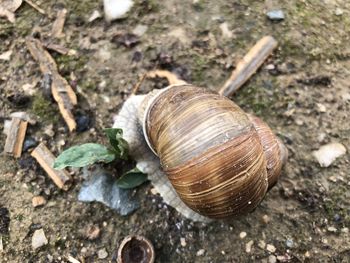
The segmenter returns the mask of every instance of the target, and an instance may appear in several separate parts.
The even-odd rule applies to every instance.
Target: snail
[[[161,90],[154,90],[146,95],[133,95],[127,99],[114,121],[114,127],[123,129],[123,136],[129,144],[131,156],[136,160],[138,169],[147,174],[155,189],[162,196],[164,201],[186,217],[196,221],[208,221],[208,219],[224,219],[239,216],[253,211],[263,199],[269,189],[275,185],[287,160],[288,152],[284,145],[264,122],[255,116],[247,114],[238,106],[224,95],[229,96],[239,89],[256,71],[277,46],[277,42],[272,36],[265,36],[257,42],[237,65],[231,76],[217,93],[208,89],[197,87],[179,79],[173,74],[167,71],[157,70],[146,74],[151,78],[157,76],[167,78],[171,85]]]
[[[207,89],[194,86],[186,83],[171,85],[164,89],[154,90],[147,95],[135,95],[127,100],[119,114],[115,119],[115,127],[124,129],[124,137],[129,142],[131,153],[137,162],[137,167],[142,171],[148,174],[157,191],[161,193],[166,202],[188,217],[203,222],[206,218],[215,219],[224,219],[234,217],[248,213],[254,210],[262,200],[267,192],[277,181],[281,173],[282,166],[287,161],[287,151],[284,145],[273,133],[266,123],[258,118],[247,114],[228,98]]]

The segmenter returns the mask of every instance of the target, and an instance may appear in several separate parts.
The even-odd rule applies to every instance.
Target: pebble
[[[262,218],[262,221],[266,224],[268,224],[270,221],[270,217],[268,215],[264,215]]]
[[[43,229],[38,229],[40,230],[35,230],[32,237],[32,248],[35,250],[49,243],[46,237]]]
[[[32,148],[37,145],[37,143],[33,138],[29,137],[30,138],[26,138],[23,144],[23,148],[22,151],[25,152],[29,149]]]
[[[97,239],[100,235],[101,230],[100,229],[97,225],[89,225],[86,230],[85,232],[85,236],[88,238],[86,239],[93,240]]]
[[[267,244],[266,248],[267,250],[268,251],[272,253],[274,253],[276,250],[275,246],[271,244]]]
[[[264,68],[267,70],[274,70],[275,69],[275,65],[273,64],[269,64]]]
[[[268,14],[266,14],[269,19],[273,21],[280,21],[285,19],[284,12],[281,10],[272,10],[268,12],[266,13]]]
[[[316,103],[317,109],[317,111],[321,113],[325,113],[326,111],[326,106],[320,103]]]
[[[245,247],[247,248],[245,249],[246,251],[246,253],[250,253],[252,249],[252,247],[254,243],[254,241],[253,240],[249,241],[248,244],[247,242]]]
[[[125,17],[127,12],[130,10],[133,5],[134,4],[132,0],[105,0],[103,1],[104,5],[104,9],[105,17],[107,21],[111,21],[116,19],[123,18]]]
[[[265,249],[266,245],[265,241],[264,240],[260,240],[258,244],[259,248],[264,249]]]
[[[268,262],[271,263],[276,263],[277,261],[277,260],[276,256],[272,255],[270,255],[268,259]]]
[[[104,259],[108,257],[108,253],[104,247],[102,250],[101,248],[98,252],[98,258],[100,259]]]
[[[205,254],[205,250],[203,249],[201,249],[197,251],[196,256],[203,256]]]
[[[233,37],[233,34],[231,30],[229,30],[228,23],[226,22],[222,23],[221,22],[220,26],[219,26],[222,32],[222,36],[225,38],[229,38],[228,39]]]
[[[336,158],[340,157],[346,153],[346,148],[341,143],[333,142],[335,143],[331,143],[321,146],[318,151],[313,151],[312,155],[316,158],[319,163],[321,167],[327,167],[331,165],[336,159]]]
[[[98,10],[94,10],[90,17],[89,16],[88,22],[90,23],[97,19],[101,17],[101,15],[99,11]]]
[[[342,9],[338,8],[336,8],[335,13],[336,16],[340,16],[344,14],[342,13],[344,13]]]
[[[289,239],[286,240],[286,245],[288,248],[292,248],[294,245],[294,244],[293,240]]]
[[[33,207],[37,207],[45,205],[47,201],[46,200],[43,196],[36,196],[32,198],[32,203]]]
[[[49,135],[47,136],[52,137],[56,134],[55,133],[53,130],[53,124],[49,124],[51,125],[46,126],[44,130],[44,134]]]
[[[331,226],[326,229],[330,232],[334,232],[333,233],[337,232],[337,229],[333,226]]]
[[[140,37],[145,34],[148,29],[148,26],[140,24],[138,25],[133,29],[132,33]]]
[[[247,233],[245,232],[241,232],[239,236],[242,240],[243,239],[247,236]]]
[[[342,228],[341,231],[341,232],[346,234],[349,233],[349,228],[345,227],[346,228]]]
[[[77,132],[83,132],[88,130],[90,126],[90,120],[89,116],[85,115],[78,115],[76,118],[77,128]]]
[[[180,243],[182,247],[185,247],[187,245],[186,240],[185,238],[180,238]]]

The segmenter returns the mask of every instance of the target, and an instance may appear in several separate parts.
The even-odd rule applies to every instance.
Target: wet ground
[[[350,4],[347,0],[297,1],[206,1],[174,1],[138,0],[125,19],[108,24],[103,19],[87,22],[95,9],[103,13],[102,4],[95,1],[36,1],[48,14],[43,16],[25,2],[16,12],[17,21],[13,24],[0,18],[0,54],[9,50],[13,51],[9,61],[0,61],[0,130],[4,121],[13,111],[26,111],[38,116],[38,123],[29,127],[26,138],[32,138],[37,142],[44,141],[56,155],[71,145],[87,142],[106,142],[102,129],[113,124],[113,117],[142,75],[148,70],[159,68],[171,70],[189,82],[215,90],[222,85],[237,62],[257,40],[266,35],[272,35],[279,41],[279,47],[258,72],[232,99],[248,112],[253,112],[266,121],[286,144],[291,155],[278,184],[269,192],[260,206],[251,214],[228,222],[194,223],[184,218],[172,208],[165,205],[159,196],[152,194],[150,184],[146,184],[133,192],[141,200],[141,206],[133,215],[121,216],[99,203],[81,203],[76,200],[83,180],[79,172],[74,173],[74,186],[67,192],[58,190],[45,173],[30,156],[30,151],[26,151],[19,160],[4,155],[0,155],[0,232],[3,243],[0,262],[67,262],[68,254],[83,262],[107,262],[112,259],[119,242],[128,234],[135,233],[145,235],[154,243],[157,262],[287,262],[346,262],[350,261],[349,151],[327,168],[321,168],[312,155],[312,151],[329,142],[340,142],[349,149],[350,141],[350,47]],[[90,122],[88,131],[70,134],[55,104],[45,97],[40,83],[42,76],[38,66],[25,47],[25,37],[32,35],[50,39],[49,34],[58,9],[63,7],[68,10],[63,37],[54,42],[79,52],[75,57],[52,52],[60,72],[76,90],[79,100],[76,116],[89,116]],[[134,43],[127,45],[119,36],[133,31],[139,25],[147,25],[147,31]],[[32,232],[39,228],[44,229],[48,244],[35,251],[31,247]],[[275,8],[284,10],[285,20],[278,22],[267,20],[266,12]],[[141,94],[166,84],[165,80],[145,81],[140,90]],[[43,208],[32,208],[32,197],[40,194],[49,201]],[[102,231],[96,239],[90,241],[86,232],[90,226],[97,226]],[[97,253],[105,248],[109,256],[100,260]],[[2,152],[6,136],[0,134],[0,148]],[[224,22],[230,33],[221,31]]]

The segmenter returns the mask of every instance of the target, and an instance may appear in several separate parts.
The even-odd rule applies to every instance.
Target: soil
[[[142,204],[132,215],[122,217],[101,203],[81,203],[76,199],[83,180],[79,171],[75,171],[73,187],[67,192],[59,190],[30,156],[30,150],[26,150],[18,160],[2,154],[0,158],[0,234],[4,246],[0,254],[0,262],[68,262],[69,255],[83,262],[112,262],[118,245],[125,236],[134,233],[143,235],[151,240],[155,248],[157,262],[289,262],[350,262],[350,173],[350,118],[350,2],[346,0],[309,0],[287,1],[220,0],[176,1],[137,0],[126,18],[108,24],[103,18],[88,23],[89,18],[95,9],[103,14],[102,1],[41,1],[34,1],[47,12],[43,16],[25,2],[17,11],[15,24],[0,18],[0,54],[9,50],[13,51],[9,61],[0,62],[0,130],[12,111],[25,111],[37,115],[37,124],[29,126],[26,137],[45,142],[56,155],[70,146],[87,142],[106,142],[102,129],[113,125],[113,118],[142,75],[149,70],[159,68],[171,70],[189,82],[215,90],[223,84],[240,58],[263,36],[272,35],[279,41],[279,47],[263,66],[232,99],[246,111],[257,115],[267,122],[286,144],[289,150],[289,160],[277,185],[271,189],[259,207],[251,214],[225,222],[197,223],[191,222],[163,203],[160,196],[152,194],[150,184],[145,184],[133,191]],[[34,35],[77,51],[76,57],[51,52],[62,74],[76,90],[79,100],[76,116],[83,116],[83,131],[70,134],[55,105],[41,87],[42,73],[25,46],[25,37]],[[311,152],[333,140],[347,146],[348,152],[327,168],[321,168]],[[57,11],[63,7],[68,9],[63,38],[52,40],[49,36]],[[32,232],[42,227],[50,243],[34,251],[31,245]],[[284,21],[274,22],[267,19],[266,12],[275,8],[281,8],[285,15]],[[140,94],[166,85],[165,80],[145,81],[140,90]],[[146,33],[139,38],[128,34],[139,24],[148,26]],[[43,195],[48,201],[43,207],[33,208],[32,197],[36,195]],[[225,22],[233,36],[223,35],[219,25]],[[105,259],[98,259],[98,252],[105,248],[109,256]],[[88,231],[98,228],[101,233],[89,238]],[[6,136],[0,134],[0,148],[2,152]]]

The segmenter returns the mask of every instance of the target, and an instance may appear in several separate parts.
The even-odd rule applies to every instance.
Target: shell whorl
[[[233,101],[208,90],[190,85],[175,85],[162,90],[156,90],[147,96],[139,111],[139,118],[143,123],[144,135],[149,146],[159,157],[164,171],[182,200],[194,211],[211,218],[226,218],[243,214],[252,211],[261,202],[267,191],[278,179],[283,162],[276,160],[281,157],[271,157],[271,153],[281,153],[280,144],[267,125],[258,118],[246,115]]]

